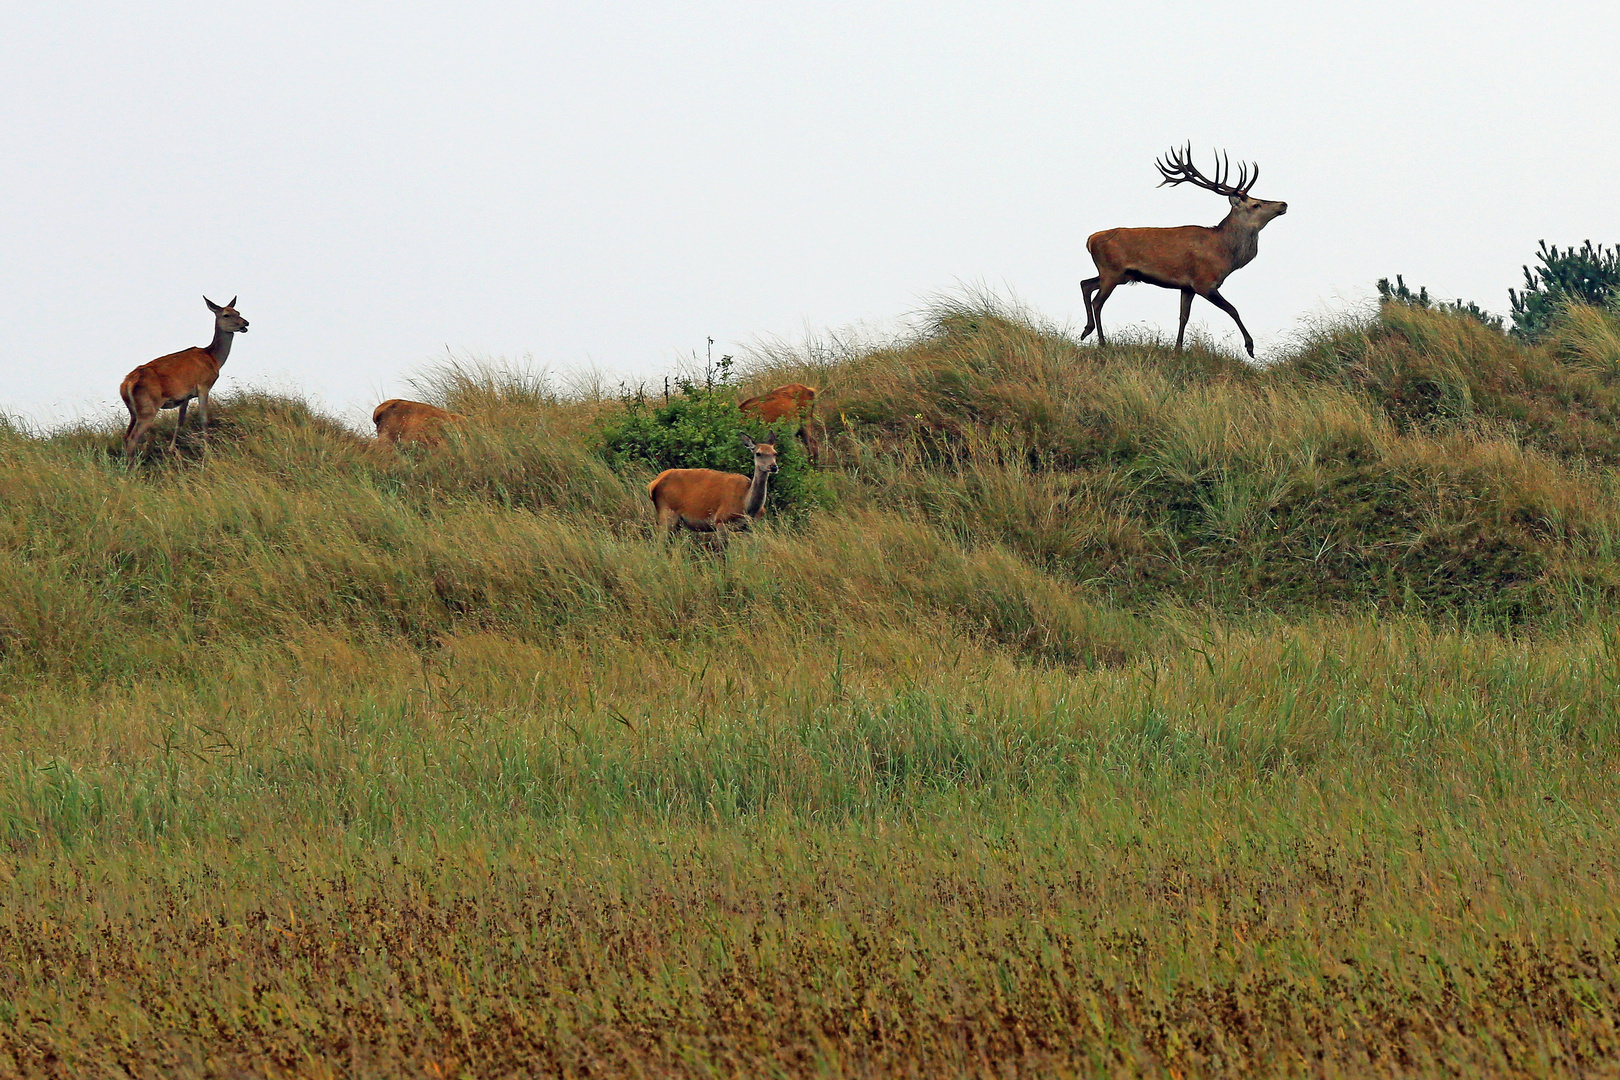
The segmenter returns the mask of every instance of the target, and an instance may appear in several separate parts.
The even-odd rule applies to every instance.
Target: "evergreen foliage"
[[[1486,326],[1501,331],[1504,327],[1504,318],[1484,310],[1475,301],[1465,301],[1459,298],[1453,302],[1432,300],[1425,285],[1415,293],[1406,286],[1402,275],[1398,275],[1393,286],[1387,278],[1380,279],[1376,285],[1382,301],[1386,303],[1395,302],[1426,309],[1433,309],[1472,318]]]
[[[1620,292],[1620,247],[1595,246],[1588,238],[1581,248],[1560,249],[1541,240],[1537,256],[1540,265],[1535,268],[1524,266],[1525,285],[1523,292],[1509,289],[1514,334],[1527,341],[1539,341],[1547,337],[1560,308],[1571,303],[1598,306],[1608,305]]]

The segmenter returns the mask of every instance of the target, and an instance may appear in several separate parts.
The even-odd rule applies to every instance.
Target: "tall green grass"
[[[720,553],[654,536],[642,469],[610,467],[597,441],[618,400],[487,366],[447,364],[422,376],[419,394],[470,416],[441,449],[385,450],[297,400],[245,391],[223,401],[206,446],[191,432],[125,466],[111,421],[43,434],[0,424],[0,1075],[1110,1075],[1600,1075],[1616,1061],[1620,958],[1616,953],[1617,515],[1612,314],[1571,307],[1546,342],[1528,347],[1461,316],[1398,305],[1316,332],[1271,367],[1143,342],[1088,348],[1016,309],[946,303],[908,339],[760,350],[744,390],[800,381],[819,386],[834,507],[764,524]]]

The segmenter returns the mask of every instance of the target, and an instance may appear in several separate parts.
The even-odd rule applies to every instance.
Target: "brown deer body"
[[[195,347],[155,359],[132,370],[121,383],[120,394],[131,416],[124,438],[125,460],[133,458],[137,445],[154,424],[160,410],[178,406],[179,414],[169,450],[174,449],[190,401],[195,398],[199,402],[204,440],[207,432],[209,395],[229,354],[234,334],[246,332],[249,324],[235,309],[236,297],[222,307],[203,297],[215,317],[215,332],[211,345],[201,348]]]
[[[443,429],[446,424],[465,422],[466,417],[428,404],[401,399],[389,399],[376,407],[372,416],[379,442],[390,445],[396,445],[402,442],[413,442],[432,447],[442,446],[443,442]]]
[[[811,464],[819,464],[819,426],[814,413],[816,389],[793,382],[740,402],[738,407],[743,413],[754,416],[767,423],[794,417],[802,419],[798,436],[805,446]]]
[[[663,471],[648,486],[648,493],[656,511],[659,528],[668,536],[682,528],[701,533],[714,533],[722,540],[727,529],[744,529],[763,514],[769,476],[776,471],[778,454],[775,445],[755,442],[744,434],[741,441],[754,453],[754,471],[752,477],[708,469],[671,469]]]
[[[1231,316],[1242,334],[1246,351],[1252,358],[1255,344],[1234,307],[1217,291],[1230,274],[1253,260],[1258,250],[1258,233],[1268,222],[1287,211],[1287,202],[1253,199],[1247,194],[1260,173],[1241,163],[1237,184],[1228,184],[1229,163],[1217,169],[1214,181],[1202,176],[1190,162],[1190,145],[1184,150],[1172,150],[1166,160],[1154,163],[1163,177],[1160,186],[1187,183],[1227,196],[1231,208],[1226,218],[1215,227],[1187,226],[1168,228],[1117,228],[1095,233],[1086,242],[1099,273],[1081,284],[1088,320],[1081,339],[1096,330],[1100,344],[1106,344],[1099,317],[1104,304],[1117,285],[1138,281],[1182,291],[1176,349],[1181,349],[1194,295],[1203,297]]]

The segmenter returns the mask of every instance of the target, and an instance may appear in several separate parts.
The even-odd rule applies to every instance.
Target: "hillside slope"
[[[454,1075],[961,1075],[1011,1068],[1049,1076],[1464,1073],[1589,1074],[1613,1059],[1620,1016],[1617,646],[1620,319],[1572,308],[1546,344],[1528,348],[1461,316],[1401,306],[1315,334],[1270,368],[1149,343],[1088,347],[1022,313],[969,302],[941,307],[911,338],[759,353],[743,392],[796,380],[820,387],[831,507],[776,514],[720,554],[654,537],[643,469],[613,470],[597,447],[625,401],[555,392],[521,374],[450,368],[424,376],[424,393],[472,419],[442,450],[386,451],[298,401],[245,391],[223,402],[206,451],[193,434],[125,469],[111,424],[40,435],[0,426],[0,1075]]]
[[[1614,603],[1617,500],[1609,469],[1620,452],[1615,317],[1582,308],[1548,348],[1526,349],[1466,318],[1390,304],[1376,321],[1323,333],[1286,361],[1264,370],[1196,350],[1179,357],[1156,345],[1090,349],[993,308],[944,309],[914,341],[810,362],[766,357],[751,384],[801,378],[822,385],[838,508],[767,530],[718,563],[672,554],[649,542],[642,473],[614,474],[591,449],[595,425],[617,402],[561,400],[519,380],[449,373],[440,389],[448,404],[475,417],[467,437],[440,454],[388,455],[296,402],[247,393],[227,402],[206,461],[195,438],[173,460],[155,450],[132,476],[107,452],[108,432],[80,429],[47,438],[0,434],[0,560],[0,653],[8,671],[121,678],[194,649],[314,628],[431,645],[439,635],[476,630],[531,640],[568,632],[663,640],[740,619],[775,618],[834,628],[905,614],[999,643],[1031,658],[1083,664],[1126,655],[1156,639],[1141,617],[1168,603],[1229,617],[1379,612],[1548,630],[1580,622]]]

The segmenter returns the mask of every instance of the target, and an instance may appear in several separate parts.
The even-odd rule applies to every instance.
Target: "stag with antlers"
[[[1202,296],[1232,317],[1243,336],[1246,351],[1254,357],[1254,342],[1234,307],[1217,291],[1229,275],[1254,259],[1258,249],[1258,232],[1269,222],[1287,211],[1287,202],[1254,199],[1247,194],[1259,177],[1259,169],[1240,162],[1236,183],[1229,183],[1230,163],[1224,154],[1218,157],[1215,179],[1206,178],[1192,163],[1190,142],[1184,149],[1173,149],[1155,164],[1163,179],[1159,186],[1188,183],[1228,197],[1231,208],[1225,219],[1217,226],[1118,228],[1095,233],[1086,241],[1099,273],[1081,284],[1088,320],[1081,339],[1096,330],[1100,344],[1106,344],[1099,317],[1105,301],[1119,284],[1139,281],[1182,291],[1176,349],[1181,350],[1194,295]]]

